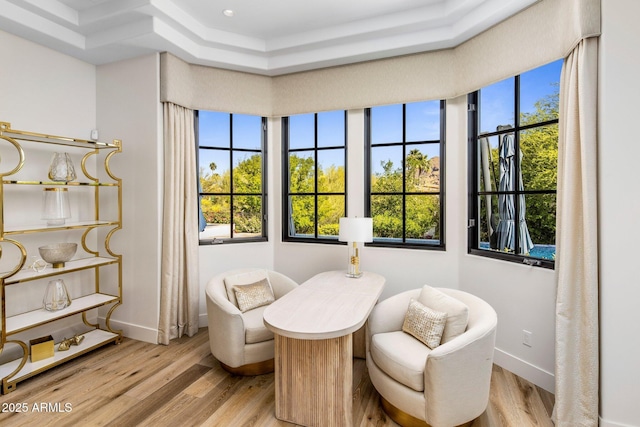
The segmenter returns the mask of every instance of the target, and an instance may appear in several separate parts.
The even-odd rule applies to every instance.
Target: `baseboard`
[[[637,427],[637,424],[636,426],[628,424],[616,423],[617,422],[608,421],[604,419],[600,416],[599,419],[599,427]]]
[[[497,348],[495,348],[494,357],[494,363],[499,366],[519,376],[544,389],[552,393],[555,393],[555,375],[512,355]]]
[[[154,344],[158,344],[158,330],[154,328],[151,328],[129,323],[118,321],[112,318],[110,319],[110,325],[113,330],[122,330],[125,337]],[[100,323],[104,325],[104,318],[100,316]]]
[[[200,328],[204,327],[208,327],[208,317],[207,313],[203,313],[199,314],[199,326]]]

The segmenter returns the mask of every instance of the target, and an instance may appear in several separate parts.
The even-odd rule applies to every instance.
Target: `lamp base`
[[[349,252],[349,261],[346,276],[352,278],[358,278],[363,275],[360,269],[359,250],[357,242],[353,242],[353,246],[350,247]]]

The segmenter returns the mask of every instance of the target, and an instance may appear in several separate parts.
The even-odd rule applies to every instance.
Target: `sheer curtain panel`
[[[583,39],[566,59],[562,73],[561,81],[558,168],[557,234],[557,254],[556,264],[557,286],[556,317],[556,359],[555,368],[556,396],[554,413],[557,426],[597,426],[599,405],[599,298],[597,220],[597,71],[598,38]]]
[[[199,294],[198,238],[198,204],[194,117],[194,111],[171,103],[164,103],[164,191],[161,278],[160,311],[158,331],[158,343],[168,344],[170,340],[186,334],[192,337],[198,330]]]

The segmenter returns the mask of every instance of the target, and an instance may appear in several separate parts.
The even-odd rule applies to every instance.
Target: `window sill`
[[[229,238],[221,239],[217,238],[209,239],[203,239],[199,240],[199,246],[213,246],[223,244],[251,243],[262,242],[267,242],[269,238],[265,237],[256,237],[254,238]]]
[[[489,258],[525,265],[527,266],[555,270],[555,261],[537,258],[533,258],[520,255],[516,255],[507,253],[480,249],[474,249],[472,248],[468,250],[468,254]]]
[[[404,242],[399,241],[395,241],[392,239],[388,240],[376,240],[371,243],[365,243],[366,248],[367,247],[396,248],[401,249],[433,250],[438,251],[445,251],[447,247],[443,244],[435,244],[419,243],[410,241]]]

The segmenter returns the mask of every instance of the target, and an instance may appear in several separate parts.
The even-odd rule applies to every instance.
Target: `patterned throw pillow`
[[[251,284],[241,285],[237,285],[233,287],[234,292],[240,311],[243,312],[272,303],[275,299],[270,284],[267,279],[263,279]]]
[[[441,340],[447,318],[447,313],[439,312],[433,310],[412,298],[405,316],[402,330],[418,339],[431,349],[434,349],[440,345]]]

